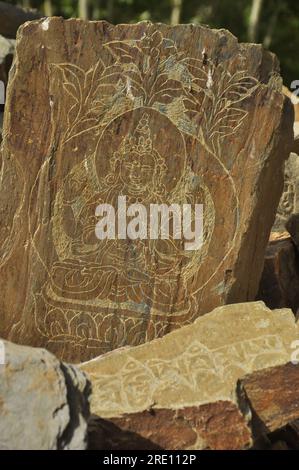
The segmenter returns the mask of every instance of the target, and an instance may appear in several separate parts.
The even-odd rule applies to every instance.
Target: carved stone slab
[[[65,359],[75,361],[87,359],[124,345],[136,345],[160,336],[190,322],[219,305],[255,298],[266,244],[282,188],[282,166],[292,140],[292,111],[288,99],[282,94],[276,57],[256,45],[239,44],[229,32],[190,25],[172,27],[147,23],[113,26],[103,22],[87,22],[52,18],[24,24],[20,29],[15,62],[9,87],[5,120],[1,188],[1,267],[0,334],[15,341],[46,347]],[[126,195],[129,203],[140,202],[147,208],[152,204],[203,204],[204,220],[202,248],[192,251],[183,250],[181,240],[98,240],[95,235],[95,208],[101,203],[115,205],[119,195]]]
[[[220,307],[195,321],[193,325],[186,326],[162,338],[140,346],[120,349],[81,365],[82,369],[88,374],[92,384],[91,412],[100,418],[93,430],[93,438],[103,432],[106,445],[121,449],[130,448],[130,435],[136,436],[134,442],[147,449],[154,445],[170,449],[189,449],[212,448],[217,449],[242,448],[251,443],[251,433],[248,427],[250,417],[249,406],[240,406],[237,397],[237,381],[244,376],[258,370],[287,363],[291,360],[294,346],[298,346],[299,333],[293,313],[287,309],[270,311],[261,301]]]

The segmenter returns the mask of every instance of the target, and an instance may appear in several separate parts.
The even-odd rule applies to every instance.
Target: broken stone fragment
[[[0,309],[0,335],[19,343],[45,347],[61,358],[73,362],[88,360],[118,347],[142,344],[187,324],[220,305],[255,299],[263,264],[264,252],[283,186],[283,165],[293,141],[293,110],[289,99],[282,94],[276,57],[258,45],[242,44],[229,32],[198,25],[180,25],[175,27],[147,22],[114,26],[104,22],[86,22],[74,19],[48,18],[24,24],[19,31],[16,57],[7,96],[2,153],[3,157],[0,210],[0,276],[1,286]],[[110,204],[116,211],[119,195],[126,196],[128,206],[138,201],[148,210],[152,204],[189,204],[194,210],[195,204],[203,204],[203,245],[192,250],[185,250],[185,240],[171,238],[163,240],[97,239],[95,229],[98,219],[94,212],[100,203]]]
[[[89,425],[89,445],[91,449],[97,450],[101,449],[122,450],[147,450],[158,449],[179,450],[186,449],[191,450],[207,448],[219,450],[224,449],[242,449],[250,447],[252,442],[250,429],[246,420],[236,405],[229,400],[218,401],[218,402],[175,409],[152,409],[111,419],[103,419],[93,416]]]
[[[8,72],[12,61],[15,48],[15,41],[10,39],[6,39],[6,38],[0,35],[0,79],[5,85],[7,84],[8,76]]]
[[[257,370],[290,362],[294,341],[299,339],[298,331],[292,311],[286,309],[271,311],[261,302],[221,306],[193,323],[145,345],[120,349],[80,365],[81,369],[87,373],[93,386],[93,394],[91,402],[91,411],[94,416],[91,433],[91,444],[94,448],[104,446],[115,449],[133,449],[132,445],[147,449],[155,448],[178,449],[239,449],[251,446],[250,409],[244,401],[240,407],[237,386],[238,379]]]
[[[266,434],[281,428],[290,423],[299,419],[299,365],[289,363],[284,365],[279,366],[259,371],[245,377],[240,380],[240,387],[247,401],[249,401],[252,412],[252,427],[255,434],[263,433]],[[299,341],[296,348],[299,352]],[[299,362],[299,354],[297,354],[297,361]]]
[[[85,449],[87,445],[87,422],[89,415],[89,407],[90,385],[84,373],[73,366],[59,362],[54,356],[45,350],[41,349],[26,347],[3,341],[0,345],[1,349],[0,358],[5,363],[0,365],[0,449],[19,450],[28,450]]]

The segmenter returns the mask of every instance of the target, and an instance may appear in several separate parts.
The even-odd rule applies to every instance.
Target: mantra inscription
[[[258,88],[258,80],[240,68],[240,63],[215,63],[201,50],[197,58],[187,57],[172,40],[153,28],[148,28],[141,38],[104,41],[98,61],[86,68],[67,62],[48,62],[52,132],[51,145],[31,188],[28,207],[29,237],[33,258],[30,285],[25,302],[25,314],[12,328],[11,339],[26,338],[29,318],[34,318],[34,326],[43,344],[63,358],[69,358],[71,348],[79,352],[74,357],[88,359],[120,346],[141,344],[191,322],[201,313],[202,299],[227,289],[223,279],[226,261],[234,248],[240,222],[239,182],[235,181],[233,154],[228,155],[230,142],[239,131],[244,131],[252,108],[248,104]],[[117,197],[125,194],[128,204],[138,202],[147,207],[152,203],[203,204],[204,243],[198,251],[186,251],[181,240],[98,240],[95,235],[95,208],[103,202],[117,207]],[[218,254],[214,255],[213,243],[219,245]]]

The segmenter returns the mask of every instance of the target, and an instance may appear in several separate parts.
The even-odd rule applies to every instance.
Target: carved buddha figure
[[[119,148],[114,152],[110,160],[110,172],[96,183],[90,178],[93,173],[88,166],[92,163],[86,161],[74,168],[67,178],[63,190],[57,197],[53,231],[55,244],[60,260],[55,262],[51,270],[52,290],[60,297],[78,298],[99,302],[106,300],[117,302],[123,301],[148,302],[152,303],[158,293],[155,293],[156,278],[163,277],[163,286],[159,289],[165,296],[165,302],[169,301],[170,291],[175,291],[178,272],[184,261],[188,261],[188,256],[183,248],[183,241],[171,238],[167,240],[146,240],[114,239],[98,240],[95,235],[95,228],[98,219],[94,216],[98,204],[107,203],[115,208],[117,217],[118,196],[126,196],[127,204],[142,203],[148,211],[150,204],[173,203],[167,200],[167,192],[163,182],[167,169],[164,159],[154,147],[149,126],[149,118],[147,114],[143,114],[135,130],[123,139]],[[59,254],[59,246],[63,248]]]

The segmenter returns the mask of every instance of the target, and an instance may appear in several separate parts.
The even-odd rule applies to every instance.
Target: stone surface
[[[5,353],[5,364],[0,366],[0,450],[26,450],[85,449],[87,444],[87,420],[89,416],[89,406],[90,384],[83,373],[73,366],[59,362],[54,356],[45,350],[21,346],[4,341]]]
[[[237,380],[245,375],[261,369],[286,363],[290,361],[294,343],[299,338],[294,316],[288,309],[269,311],[261,301],[220,307],[195,321],[193,325],[186,326],[150,343],[135,347],[121,348],[79,366],[89,375],[93,388],[91,411],[98,419],[93,422],[91,443],[94,448],[101,445],[123,449],[137,444],[141,448],[193,449],[208,448],[243,448],[251,444],[251,434],[248,422],[251,417],[245,403],[239,408],[237,389]]]
[[[264,252],[282,188],[283,162],[288,155],[292,139],[293,113],[289,99],[282,95],[276,57],[257,45],[238,44],[236,38],[226,31],[191,25],[172,27],[144,22],[134,25],[113,26],[106,23],[52,18],[22,25],[19,33],[16,61],[12,71],[8,94],[3,147],[3,167],[0,233],[2,242],[0,257],[2,294],[0,301],[1,322],[0,333],[14,341],[48,348],[59,356],[74,362],[86,360],[118,347],[143,343],[189,323],[217,306],[255,298],[262,269]],[[148,209],[151,203],[204,204],[204,233],[202,248],[186,252],[182,240],[98,240],[95,235],[95,209],[101,201],[115,206],[119,195],[126,195],[128,204],[139,201]]]
[[[291,153],[288,159],[285,164],[285,175],[284,188],[282,196],[278,207],[275,222],[272,231],[275,232],[280,232],[285,230],[285,225],[290,216],[294,213],[299,212],[299,157],[296,153]]]
[[[282,232],[271,232],[270,235],[269,239],[270,243],[272,241],[283,240],[290,237],[289,233],[286,231]]]
[[[248,402],[248,399],[253,412],[253,427],[256,432],[261,432],[268,433],[283,427],[289,423],[299,419],[299,396],[298,392],[299,386],[299,366],[291,363],[260,371],[245,377],[240,382],[240,386]]]
[[[246,420],[236,405],[229,400],[195,406],[173,409],[153,409],[139,413],[132,414],[110,420],[105,420],[94,417],[90,425],[89,438],[90,449],[97,450],[107,449],[112,450],[147,450],[156,449],[179,450],[205,449],[222,450],[244,449],[250,447],[252,443],[251,431]]]
[[[266,251],[264,267],[260,283],[257,299],[264,301],[267,306],[272,309],[277,308],[291,308],[296,315],[299,307],[299,259],[297,251],[289,236],[284,238],[270,241]]]

